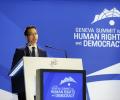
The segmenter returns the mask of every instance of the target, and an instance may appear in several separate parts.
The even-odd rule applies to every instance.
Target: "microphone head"
[[[51,46],[45,45],[45,47],[49,48],[53,48]]]
[[[45,45],[45,47],[50,47],[47,45]]]

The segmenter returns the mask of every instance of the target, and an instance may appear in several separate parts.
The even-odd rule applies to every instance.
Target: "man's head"
[[[35,26],[29,26],[27,27],[26,28],[24,34],[26,38],[28,43],[32,45],[36,44],[38,39],[38,37],[37,30]]]

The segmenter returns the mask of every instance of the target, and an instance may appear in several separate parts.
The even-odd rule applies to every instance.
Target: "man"
[[[23,56],[39,57],[46,57],[47,55],[45,51],[39,48],[38,48],[37,44],[38,38],[37,30],[35,26],[30,26],[26,27],[24,34],[27,41],[27,43],[25,47],[21,48],[17,48],[14,55],[11,69],[13,69],[15,66],[20,60]],[[17,93],[18,95],[19,100],[26,100],[25,96],[25,92],[24,79],[23,69],[18,73],[14,77],[13,76],[11,80],[12,82],[12,91],[13,93]]]

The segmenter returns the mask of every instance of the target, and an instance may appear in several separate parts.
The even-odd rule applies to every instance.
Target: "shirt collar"
[[[28,43],[27,46],[30,48],[34,47],[37,48],[37,44],[32,45]]]

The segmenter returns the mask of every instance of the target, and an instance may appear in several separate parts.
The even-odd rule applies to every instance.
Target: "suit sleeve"
[[[13,69],[13,68],[19,61],[22,57],[20,53],[21,53],[19,49],[16,49],[14,54],[12,64],[11,69]]]
[[[48,52],[44,51],[44,57],[47,57],[47,53]]]

